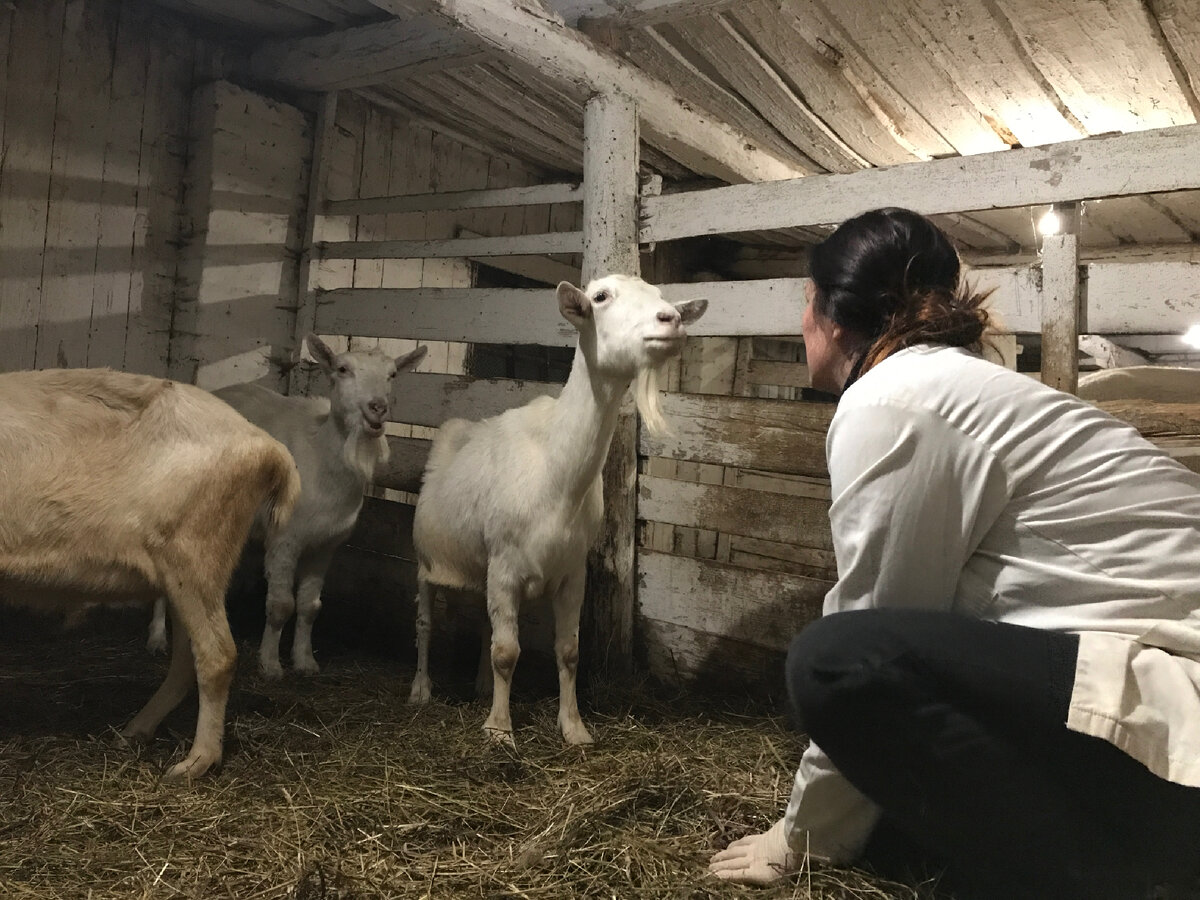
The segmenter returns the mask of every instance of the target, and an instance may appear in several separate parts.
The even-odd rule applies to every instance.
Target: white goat
[[[1147,400],[1169,403],[1200,403],[1200,369],[1163,366],[1131,366],[1100,370],[1081,375],[1078,384],[1078,396],[1089,401],[1132,400]]]
[[[560,692],[558,722],[568,744],[590,743],[593,739],[579,716],[575,687],[580,613],[584,595],[587,552],[598,533],[603,517],[602,471],[624,395],[636,376],[635,400],[649,429],[662,431],[665,425],[658,404],[656,368],[681,350],[686,336],[684,325],[700,318],[708,304],[702,298],[669,305],[657,288],[635,277],[611,275],[591,281],[584,291],[564,281],[556,288],[560,312],[580,333],[570,375],[558,399],[544,397],[483,421],[449,420],[442,425],[432,447],[415,513],[413,537],[418,562],[417,627],[417,672],[411,688],[410,704],[429,700],[428,650],[433,592],[442,587],[485,594],[490,627],[491,711],[483,728],[495,738],[512,744],[509,690],[519,652],[517,618],[521,603],[545,598],[552,602]],[[489,680],[481,670],[481,687]]]
[[[196,778],[221,760],[225,709],[237,655],[224,608],[227,584],[258,509],[266,504],[272,532],[284,525],[300,492],[300,477],[286,448],[209,394],[193,387],[143,375],[82,369],[0,374],[0,599],[43,609],[73,610],[96,603],[141,602],[166,594],[174,621],[172,654],[165,682],[121,733],[130,739],[148,740],[166,716],[198,682],[199,710],[194,744],[186,758],[168,771],[167,778]]]
[[[396,359],[374,348],[337,354],[315,334],[305,338],[311,354],[331,380],[329,398],[287,397],[255,384],[241,384],[213,392],[249,420],[286,445],[300,470],[302,491],[288,527],[266,535],[257,524],[253,536],[263,542],[268,589],[265,626],[259,650],[260,669],[271,678],[283,675],[278,651],[282,629],[291,616],[296,613],[292,654],[293,669],[305,675],[320,672],[312,650],[312,626],[321,606],[320,595],[333,554],[351,534],[363,503],[364,489],[372,479],[377,464],[388,459],[388,446],[384,431],[395,373],[418,364],[428,350],[423,345]],[[151,627],[151,642],[165,627],[158,606]]]

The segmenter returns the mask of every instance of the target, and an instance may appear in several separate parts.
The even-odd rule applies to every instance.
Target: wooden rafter
[[[306,90],[330,90],[374,85],[400,73],[465,65],[481,57],[480,47],[467,32],[447,26],[442,16],[427,15],[409,20],[396,19],[310,37],[264,42],[252,54],[247,68],[253,78]]]
[[[532,65],[551,78],[574,83],[595,93],[618,88],[637,102],[645,140],[698,172],[731,181],[770,181],[804,174],[793,165],[748,143],[746,136],[726,125],[691,110],[676,98],[673,91],[594,43],[531,0],[436,0],[437,9],[449,20],[473,32],[489,46]]]

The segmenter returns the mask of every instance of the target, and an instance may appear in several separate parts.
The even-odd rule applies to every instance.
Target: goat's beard
[[[670,433],[670,429],[661,411],[659,391],[659,366],[649,366],[639,369],[634,388],[634,397],[637,408],[647,429],[654,435],[665,435]]]
[[[360,431],[351,431],[344,444],[343,455],[347,465],[360,474],[365,480],[370,481],[374,476],[377,464],[386,462],[390,455],[390,447],[384,434],[374,437],[368,437]]]

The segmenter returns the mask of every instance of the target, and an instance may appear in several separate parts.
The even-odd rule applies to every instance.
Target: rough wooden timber
[[[834,223],[878,205],[881,199],[928,214],[967,211],[1200,188],[1200,124],[1107,136],[1044,146],[873,169],[846,175],[824,175],[769,183],[747,184],[646,198],[643,203],[642,241],[653,241],[700,235]]]

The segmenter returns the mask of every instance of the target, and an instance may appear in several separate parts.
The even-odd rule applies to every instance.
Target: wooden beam
[[[492,237],[429,240],[425,241],[350,241],[324,242],[317,245],[322,259],[389,259],[478,257],[556,253],[579,253],[584,247],[584,235],[579,232],[548,232],[548,233]]]
[[[1060,218],[1060,232],[1043,237],[1042,266],[1042,310],[1041,377],[1042,383],[1074,394],[1078,386],[1078,339],[1081,315],[1080,275],[1078,245],[1079,207],[1077,203],[1055,204],[1054,210]]]
[[[603,469],[604,521],[601,533],[589,553],[585,612],[581,632],[597,663],[590,670],[594,679],[629,678],[633,669],[633,620],[636,603],[637,457],[638,416],[626,406],[617,419]],[[637,239],[638,223],[639,120],[636,102],[627,95],[610,91],[589,99],[584,110],[583,282],[608,274],[640,275],[640,259]]]
[[[338,96],[336,90],[324,94],[314,124],[307,199],[296,282],[296,300],[293,347],[289,348],[295,363],[300,359],[304,337],[316,328],[316,300],[314,285],[318,258],[314,251],[315,220],[326,194],[326,181],[332,150]],[[302,375],[299,365],[295,365],[287,372],[288,393],[299,393],[307,378]]]
[[[1145,365],[1150,362],[1143,354],[1123,346],[1104,336],[1092,334],[1081,334],[1078,338],[1079,349],[1094,358],[1101,368],[1117,368],[1138,365]]]
[[[581,0],[572,4],[565,19],[573,25],[583,19],[611,23],[622,26],[635,25],[643,26],[673,21],[694,16],[721,12],[737,5],[740,0],[616,0],[610,3],[603,0]],[[564,4],[551,2],[550,6],[561,6]]]
[[[575,283],[581,280],[579,268],[546,255],[517,255],[493,257],[467,257],[468,260],[529,279],[553,287],[563,280]],[[479,238],[485,236],[461,227],[457,233],[461,238]]]
[[[439,210],[488,209],[502,207],[582,202],[582,185],[568,183],[521,186],[497,189],[441,192],[328,201],[324,205],[324,214],[328,216],[341,215],[370,215]]]
[[[415,19],[396,19],[315,36],[263,42],[251,53],[247,66],[247,74],[251,78],[305,90],[324,91],[373,85],[397,74],[414,70],[443,69],[453,65],[467,64],[480,57],[480,47],[467,32],[448,26],[443,17],[426,14]]]
[[[435,0],[436,8],[450,20],[470,30],[489,45],[539,69],[545,75],[600,94],[617,88],[637,104],[646,141],[698,172],[730,181],[769,181],[804,174],[794,166],[750,144],[744,135],[683,105],[669,87],[650,78],[609,51],[599,47],[532,0]]]
[[[823,175],[768,183],[736,185],[695,192],[666,194],[644,199],[641,240],[647,242],[695,236],[835,223],[879,205],[904,206],[928,215],[1200,188],[1200,125],[1187,125],[1148,131],[1099,137],[1039,147],[906,164],[848,174]]]

